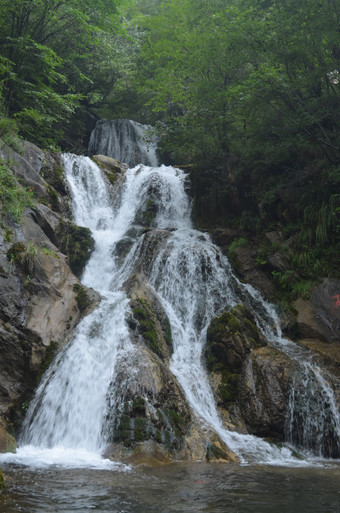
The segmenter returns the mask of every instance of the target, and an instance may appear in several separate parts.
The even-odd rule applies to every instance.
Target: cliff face
[[[90,253],[93,242],[88,230],[75,226],[70,219],[70,202],[67,185],[64,180],[62,164],[59,155],[44,152],[30,143],[25,143],[21,155],[4,146],[0,150],[0,157],[12,171],[23,186],[35,191],[36,203],[26,210],[18,222],[3,214],[0,232],[0,428],[15,432],[32,394],[43,372],[60,346],[68,340],[81,318],[99,299],[96,293],[83,287],[75,274],[79,275]],[[77,242],[76,234],[80,238],[81,254],[76,254]],[[65,239],[68,233],[72,240],[66,248]],[[8,450],[8,443],[2,442],[1,450]],[[2,440],[8,439],[4,433]]]

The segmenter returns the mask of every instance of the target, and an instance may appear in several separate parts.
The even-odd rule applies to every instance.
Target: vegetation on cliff
[[[131,117],[139,121],[154,123],[157,127],[164,159],[190,169],[196,224],[204,228],[215,226],[231,227],[257,248],[256,265],[273,275],[281,294],[308,294],[308,285],[317,276],[338,276],[340,152],[339,145],[339,58],[340,54],[339,9],[337,2],[308,0],[301,5],[292,0],[283,3],[278,0],[230,0],[227,4],[222,0],[148,0],[44,1],[0,0],[0,136],[13,144],[16,133],[43,146],[58,145],[63,148],[84,151],[88,135],[97,117]],[[261,234],[275,230],[282,234],[282,247],[272,247]],[[287,261],[281,269],[267,264],[278,251]]]

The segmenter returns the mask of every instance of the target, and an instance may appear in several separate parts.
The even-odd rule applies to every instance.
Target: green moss
[[[140,442],[146,440],[150,438],[147,427],[147,421],[145,418],[137,417],[134,421],[134,438],[135,442]]]
[[[43,254],[51,256],[57,259],[59,259],[59,257],[55,251],[50,248],[46,247],[43,247],[41,250]]]
[[[94,247],[94,240],[89,229],[84,227],[80,227],[71,223],[62,222],[58,230],[58,241],[60,249],[65,255],[67,255],[70,267],[76,276],[80,276],[87,262]]]
[[[94,156],[92,158],[93,162],[95,162],[98,167],[102,169],[105,173],[105,175],[108,179],[113,186],[117,181],[119,175],[118,174],[114,169],[111,169],[107,166],[101,162]]]
[[[48,192],[53,199],[52,201],[55,202],[56,198],[55,195],[56,191],[61,194],[66,194],[64,171],[63,167],[59,166],[46,166],[44,163],[42,167],[40,173],[43,178],[48,182],[49,186]]]
[[[12,238],[12,231],[8,228],[6,228],[5,231],[5,240],[10,243]]]
[[[132,404],[132,412],[135,417],[140,416],[144,417],[146,416],[145,399],[140,396],[135,397]]]
[[[37,380],[39,383],[43,375],[49,367],[58,351],[59,346],[57,342],[53,341],[51,341],[49,346],[48,346],[46,350],[45,355],[39,367],[37,378]]]
[[[236,400],[237,396],[238,389],[239,373],[231,373],[225,371],[222,375],[222,382],[218,389],[219,396],[223,403],[227,404]]]
[[[51,206],[52,210],[59,211],[59,198],[57,193],[54,188],[50,185],[48,184],[46,188],[47,191],[49,195],[50,199]]]
[[[223,459],[228,459],[228,455],[221,449],[214,444],[209,444],[207,447],[206,453],[206,457],[207,461]]]
[[[140,306],[133,308],[133,314],[135,318],[138,322],[140,332],[147,347],[156,354],[162,358],[163,357],[163,353],[160,342],[154,315],[150,307],[146,301],[138,297],[137,301]]]
[[[2,493],[5,488],[5,482],[1,469],[0,471],[0,494]]]
[[[239,320],[231,312],[227,311],[218,317],[212,320],[211,325],[210,323],[209,331],[211,338],[220,336],[224,333],[229,330],[234,333],[240,331],[241,327]]]
[[[16,222],[20,222],[24,210],[29,206],[33,206],[35,202],[34,197],[33,188],[29,189],[22,186],[15,177],[9,166],[4,161],[0,160],[0,215],[8,216]]]
[[[88,296],[87,291],[83,286],[79,284],[75,284],[73,287],[73,291],[77,294],[75,296],[80,312],[82,312],[91,304],[91,300]]]

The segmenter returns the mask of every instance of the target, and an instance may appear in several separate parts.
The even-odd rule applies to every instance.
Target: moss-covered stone
[[[0,470],[0,495],[2,494],[5,488],[5,482],[1,469]]]
[[[73,287],[73,291],[77,294],[76,295],[75,297],[80,311],[81,312],[85,311],[87,307],[91,305],[91,300],[88,295],[87,292],[86,288],[79,284],[75,284]]]
[[[47,347],[45,355],[43,359],[40,364],[37,376],[37,380],[39,383],[43,375],[49,367],[53,360],[58,350],[59,346],[57,342],[53,341],[51,341],[49,346]]]
[[[5,427],[0,426],[0,453],[11,452],[15,453],[17,446],[15,438],[4,428]]]
[[[112,185],[116,183],[119,178],[128,168],[127,164],[122,163],[115,159],[114,158],[102,155],[93,155],[92,159],[104,172],[106,176]]]
[[[53,189],[55,193],[56,192],[63,195],[67,195],[67,189],[65,183],[66,183],[63,166],[59,165],[49,165],[45,162],[42,166],[40,174]]]
[[[159,319],[155,313],[150,302],[142,297],[138,297],[132,301],[132,312],[133,316],[128,321],[131,329],[136,329],[142,337],[144,342],[149,349],[163,360],[169,358],[169,349],[172,343],[170,324],[164,313]]]
[[[207,369],[212,373],[219,375],[219,384],[215,390],[219,404],[227,407],[237,400],[239,376],[244,362],[247,356],[252,350],[267,344],[257,327],[253,316],[249,309],[242,305],[236,305],[231,311],[227,310],[217,317],[213,319],[208,329],[207,338],[207,344],[204,353]]]
[[[148,198],[143,204],[136,214],[135,222],[143,226],[148,227],[152,226],[158,212],[158,206],[156,201],[152,198]]]
[[[57,235],[58,239],[58,245],[60,249],[69,259],[69,265],[76,276],[80,276],[94,248],[94,240],[89,229],[84,227],[81,227],[69,222],[61,222]]]

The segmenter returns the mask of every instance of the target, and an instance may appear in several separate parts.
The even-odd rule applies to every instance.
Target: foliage
[[[6,215],[10,217],[15,221],[20,221],[21,216],[26,208],[33,205],[34,201],[34,196],[32,191],[27,189],[20,185],[10,169],[0,159],[0,215]]]
[[[83,103],[88,107],[101,105],[114,86],[120,62],[116,47],[117,37],[121,28],[117,10],[119,0],[44,0],[0,0],[0,46],[0,89],[7,115],[15,119],[20,130],[21,135],[45,147],[62,141],[64,131],[76,110]]]

